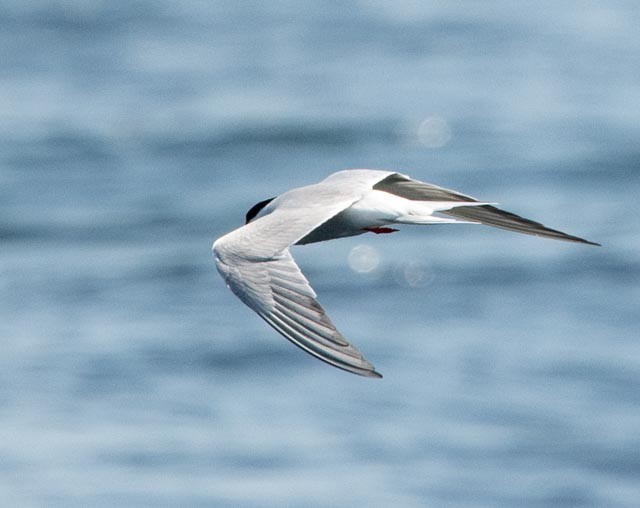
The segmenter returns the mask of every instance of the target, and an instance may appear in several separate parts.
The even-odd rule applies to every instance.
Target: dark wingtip
[[[558,239],[570,241],[577,243],[580,243],[595,246],[602,246],[601,244],[587,240],[582,238],[576,237],[570,235],[566,235],[566,237]]]
[[[365,377],[367,377],[379,379],[383,378],[382,374],[374,370],[370,370],[372,371],[366,371],[361,373],[357,373]]]

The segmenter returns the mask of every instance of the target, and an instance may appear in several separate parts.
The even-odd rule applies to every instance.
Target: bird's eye
[[[272,198],[259,202],[249,209],[249,210],[246,214],[246,220],[245,224],[247,224],[256,217],[259,212],[269,203],[276,198]]]

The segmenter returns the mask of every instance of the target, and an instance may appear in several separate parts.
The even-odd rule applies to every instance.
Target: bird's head
[[[274,197],[257,203],[250,208],[246,214],[246,220],[245,224],[249,223],[256,218],[260,211],[264,209],[264,207],[276,198]]]

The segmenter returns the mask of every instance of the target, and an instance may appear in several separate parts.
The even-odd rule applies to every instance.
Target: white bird
[[[382,377],[357,349],[342,336],[316,299],[316,294],[290,254],[289,247],[367,233],[390,233],[398,231],[388,226],[399,224],[479,223],[532,235],[593,245],[598,244],[548,228],[541,224],[499,209],[491,203],[481,202],[467,195],[413,179],[397,172],[377,170],[353,169],[334,173],[319,183],[290,190],[277,197],[256,203],[246,214],[246,224],[216,240],[212,248],[218,270],[233,293],[283,336],[310,354],[338,368],[363,376]],[[432,215],[438,212],[446,214],[448,218]]]

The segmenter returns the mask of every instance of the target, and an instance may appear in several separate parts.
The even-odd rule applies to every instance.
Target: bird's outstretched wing
[[[283,336],[310,354],[336,367],[359,375],[371,377],[382,377],[364,357],[361,352],[345,340],[316,299],[316,294],[298,267],[288,250],[275,258],[256,261],[237,259],[233,264],[227,264],[223,261],[218,261],[218,267],[224,277],[229,288],[247,305]]]
[[[380,171],[361,170],[337,173],[317,184],[292,190],[275,199],[265,207],[266,214],[218,239],[212,247],[217,267],[229,287],[240,299],[287,339],[314,356],[341,369],[364,376],[382,377],[357,349],[345,340],[316,299],[316,295],[289,252],[290,246],[361,198],[376,183],[392,173]]]
[[[483,205],[479,206],[460,206],[441,212],[454,217],[495,227],[531,235],[573,242],[595,245],[599,244],[549,228],[540,223],[522,217],[491,205]],[[413,201],[447,201],[478,202],[475,198],[445,188],[415,180],[398,173],[393,173],[374,185],[374,189],[384,191]]]

